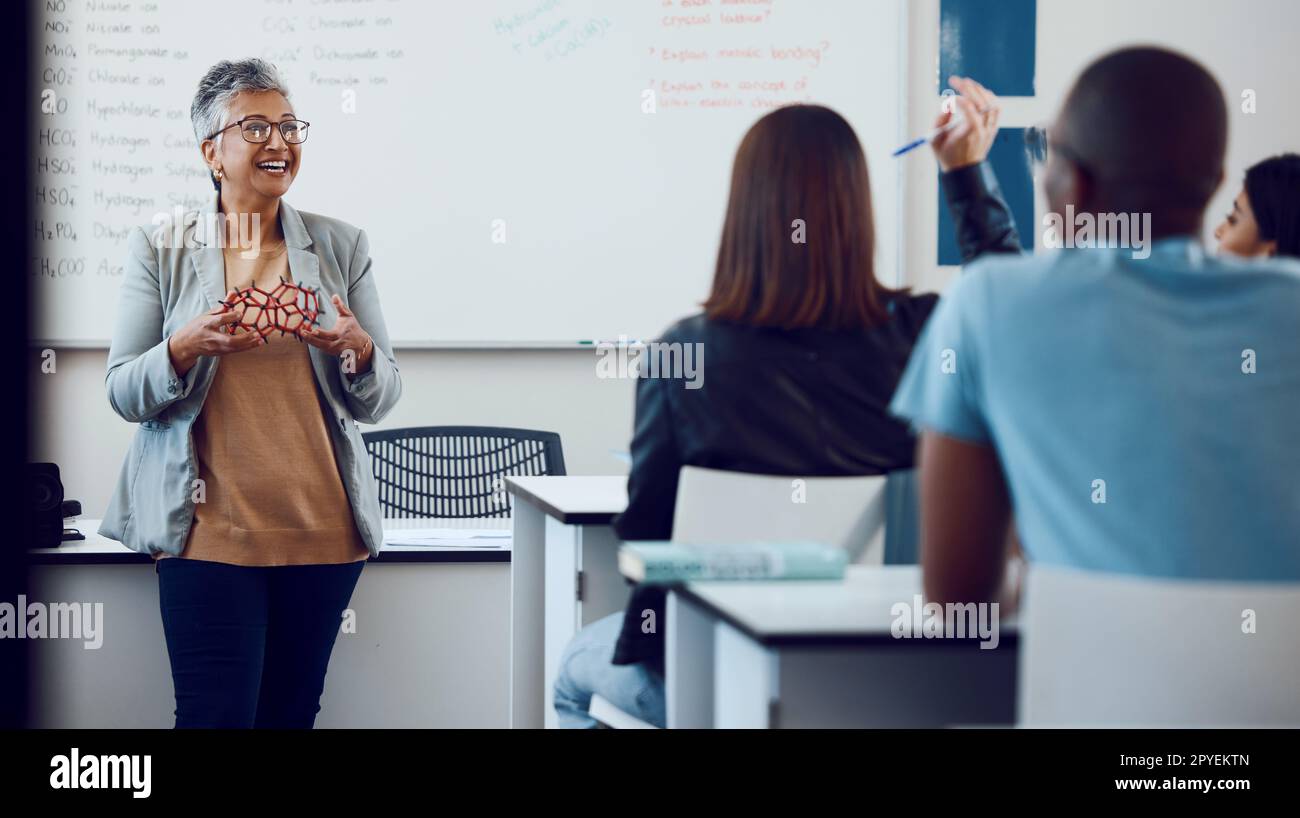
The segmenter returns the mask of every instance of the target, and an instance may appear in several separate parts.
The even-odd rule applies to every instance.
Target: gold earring
[[[223,177],[223,170],[219,168],[215,170],[214,175],[219,182]]]

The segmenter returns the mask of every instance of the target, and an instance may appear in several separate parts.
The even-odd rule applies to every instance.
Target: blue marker
[[[954,129],[965,120],[960,109],[956,109],[952,119],[945,125],[935,129],[928,134],[904,145],[892,153],[892,157],[897,158],[929,143],[942,134]],[[978,113],[986,113],[988,109],[980,109]]]

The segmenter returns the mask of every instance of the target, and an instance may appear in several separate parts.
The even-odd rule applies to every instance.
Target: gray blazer
[[[178,556],[183,549],[194,517],[193,484],[199,473],[190,433],[221,359],[202,355],[184,377],[177,376],[167,351],[167,338],[189,320],[216,307],[226,293],[223,252],[205,226],[217,215],[216,193],[202,209],[186,214],[181,227],[135,228],[128,237],[129,253],[107,365],[106,387],[110,404],[122,418],[138,425],[99,532],[142,553],[164,552]],[[341,221],[295,210],[282,200],[280,210],[292,279],[305,287],[321,288],[319,326],[332,329],[338,317],[328,297],[337,293],[375,343],[371,370],[348,383],[341,359],[309,346],[320,404],[332,432],[339,470],[360,532],[373,557],[382,545],[381,513],[377,488],[357,422],[376,424],[391,411],[402,393],[401,380],[383,318],[365,232]]]

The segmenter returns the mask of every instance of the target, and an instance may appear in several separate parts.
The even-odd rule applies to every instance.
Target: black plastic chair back
[[[379,498],[384,518],[483,518],[510,517],[510,499],[504,484],[504,477],[536,475],[566,475],[560,438],[557,433],[511,428],[455,426],[440,426],[383,430],[362,433],[379,489]]]

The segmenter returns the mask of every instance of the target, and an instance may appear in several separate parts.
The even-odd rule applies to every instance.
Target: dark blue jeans
[[[180,558],[158,560],[160,606],[175,688],[177,728],[311,728],[319,709],[327,667],[341,621],[365,562],[330,565],[251,567]]]

